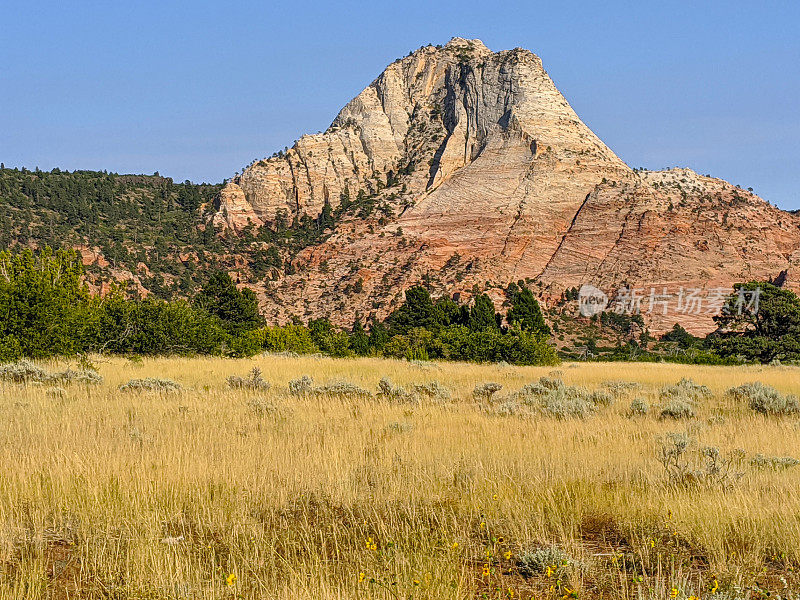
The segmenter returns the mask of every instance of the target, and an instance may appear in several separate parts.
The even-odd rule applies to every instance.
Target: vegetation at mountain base
[[[243,356],[265,351],[319,352],[335,356],[382,355],[424,360],[435,358],[478,361],[502,361],[521,364],[553,364],[558,360],[544,330],[532,328],[522,329],[516,321],[505,327],[490,298],[483,296],[472,308],[447,298],[434,302],[427,290],[419,286],[408,290],[406,302],[384,322],[371,322],[367,330],[358,318],[349,332],[336,329],[327,318],[277,327],[266,327],[253,291],[236,287],[229,274],[214,271],[191,300],[168,301],[153,297],[138,298],[122,286],[113,286],[106,295],[91,295],[83,279],[83,267],[79,256],[75,251],[43,249],[37,252],[27,249],[20,252],[2,251],[0,259],[0,359],[37,358],[95,352],[146,354],[195,353]],[[525,299],[525,311],[531,311],[530,299]]]
[[[235,284],[227,272],[213,271],[192,298],[167,301],[153,296],[142,298],[122,285],[113,284],[105,295],[90,294],[79,255],[74,251],[45,249],[0,252],[0,359],[41,358],[98,352],[148,355],[177,353],[249,356],[262,352],[321,353],[337,357],[360,356],[383,356],[419,360],[435,359],[520,364],[556,364],[561,357],[570,358],[570,352],[557,353],[551,339],[562,330],[563,321],[556,321],[552,333],[533,294],[521,281],[507,286],[508,310],[505,316],[496,311],[492,299],[480,293],[470,305],[445,296],[435,299],[423,285],[407,289],[404,302],[383,321],[357,318],[349,330],[338,329],[325,317],[303,322],[296,318],[289,325],[267,325],[259,312],[257,299],[251,290]],[[789,291],[756,282],[736,286],[740,289],[762,288],[759,310],[740,310],[741,294],[737,291],[728,298],[720,330],[704,339],[693,337],[678,325],[656,341],[648,334],[639,315],[628,316],[609,312],[594,317],[595,325],[618,335],[617,345],[602,350],[593,338],[588,338],[585,360],[667,361],[712,364],[799,360],[800,300]],[[629,332],[635,325],[640,331],[638,342]]]

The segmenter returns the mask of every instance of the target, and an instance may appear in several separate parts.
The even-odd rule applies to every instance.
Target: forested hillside
[[[139,275],[143,286],[160,296],[170,296],[176,291],[186,294],[193,288],[192,275],[201,263],[215,262],[213,254],[221,250],[213,230],[207,227],[219,185],[176,184],[170,179],[159,176],[127,175],[89,171],[35,171],[2,168],[0,172],[0,244],[4,247],[25,246],[40,247],[45,246],[86,248],[89,258],[96,248],[99,254],[87,269],[90,277],[99,275],[102,267]]]
[[[174,183],[170,178],[154,175],[121,175],[108,172],[11,169],[0,167],[0,247],[73,248],[82,250],[90,284],[110,279],[122,280],[133,279],[136,284],[161,298],[188,297],[197,291],[200,282],[214,269],[237,272],[239,281],[257,285],[294,272],[291,260],[298,250],[322,239],[331,217],[326,211],[314,220],[305,215],[293,221],[280,220],[271,227],[246,228],[236,233],[215,230],[213,220],[221,184]]]

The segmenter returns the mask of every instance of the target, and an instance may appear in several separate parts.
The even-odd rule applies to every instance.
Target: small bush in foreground
[[[693,403],[683,398],[672,398],[661,407],[660,418],[663,419],[675,419],[675,420],[691,418],[695,416],[695,411]]]
[[[644,416],[648,413],[649,409],[649,405],[646,400],[640,397],[638,397],[631,401],[629,412],[630,416]]]
[[[637,390],[641,388],[641,384],[634,382],[618,380],[613,380],[609,381],[602,382],[602,387],[612,394],[617,397],[624,395]]]
[[[693,452],[689,452],[695,440],[686,433],[669,433],[661,440],[658,458],[664,469],[670,484],[678,486],[685,486],[704,485],[709,487],[728,488],[742,477],[744,473],[734,470],[739,466],[744,455],[742,451],[735,451],[725,456],[721,454],[719,449],[715,447],[705,447]]]
[[[544,575],[555,580],[566,580],[578,570],[582,569],[582,564],[571,557],[556,545],[552,545],[533,549],[522,553],[518,557],[516,563],[518,571],[523,577],[528,578],[538,575]]]
[[[800,412],[800,404],[795,396],[789,395],[783,395],[775,389],[756,381],[739,386],[728,390],[728,394],[738,401],[747,401],[751,409],[765,415],[792,415]]]

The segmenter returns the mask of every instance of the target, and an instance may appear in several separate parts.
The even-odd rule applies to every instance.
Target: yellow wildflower
[[[226,583],[229,587],[233,587],[236,584],[237,578],[236,574],[232,573],[231,573],[227,575],[226,579]]]
[[[673,587],[670,592],[670,597],[674,599],[675,597],[676,599],[680,591],[675,587]]]
[[[512,552],[510,551],[506,551],[504,555],[504,557],[507,561],[508,560],[511,558],[512,554]]]
[[[363,582],[366,576],[364,572],[361,572],[360,571],[358,580],[360,584],[361,583]]]
[[[489,564],[484,564],[482,573],[483,577],[488,577],[490,574]]]
[[[418,579],[414,579],[413,581],[413,585],[415,586],[419,586],[420,584],[420,580]]]
[[[451,546],[454,550],[458,548],[459,546],[458,542],[453,542],[452,546]]]
[[[555,569],[551,566],[548,565],[546,571],[546,577],[548,578],[552,576],[555,571]]]

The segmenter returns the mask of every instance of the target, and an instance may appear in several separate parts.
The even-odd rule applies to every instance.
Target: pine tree
[[[370,348],[370,337],[366,332],[361,322],[360,316],[357,315],[351,331],[349,344],[352,351],[359,356],[365,356],[369,354]]]
[[[511,301],[512,305],[507,314],[506,318],[509,324],[518,323],[522,330],[550,334],[550,329],[546,323],[539,305],[536,299],[528,287],[522,286],[512,297]]]
[[[474,304],[470,311],[469,320],[469,326],[473,331],[477,331],[488,328],[497,328],[497,321],[495,315],[495,308],[493,303],[487,294],[481,294],[476,296]]]

